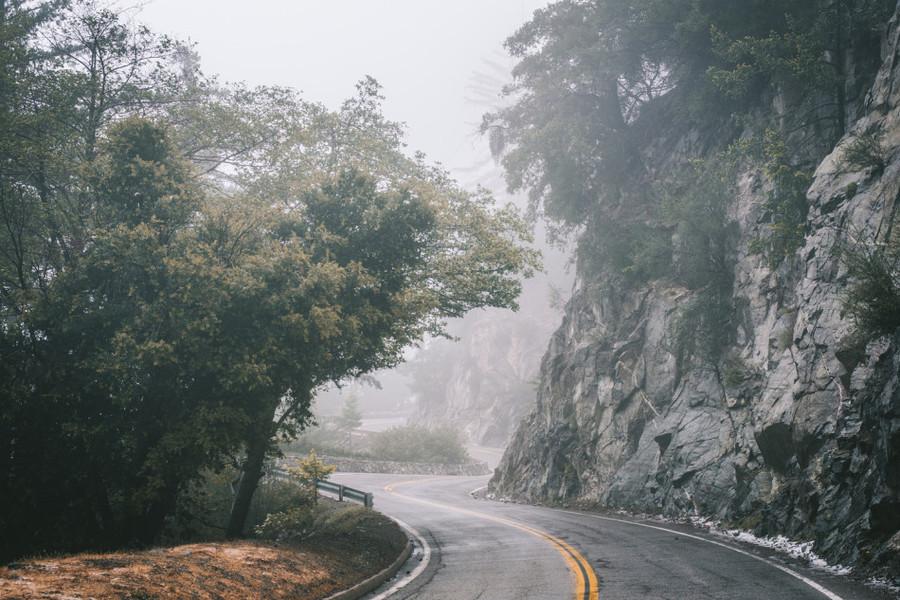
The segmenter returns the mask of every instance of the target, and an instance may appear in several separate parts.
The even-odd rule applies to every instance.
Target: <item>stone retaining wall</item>
[[[474,462],[458,464],[421,463],[373,460],[322,455],[319,457],[322,461],[335,466],[338,472],[371,473],[383,473],[417,475],[473,476],[488,475],[491,471],[485,462]]]

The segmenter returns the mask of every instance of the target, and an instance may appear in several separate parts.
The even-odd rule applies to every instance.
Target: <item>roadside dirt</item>
[[[368,520],[365,530],[326,540],[314,539],[299,545],[256,542],[252,541],[200,543],[141,551],[103,553],[23,560],[0,567],[0,599],[105,599],[143,600],[177,598],[211,600],[270,599],[318,600],[354,585],[388,566],[402,550],[405,537],[392,522],[379,515],[379,521]]]

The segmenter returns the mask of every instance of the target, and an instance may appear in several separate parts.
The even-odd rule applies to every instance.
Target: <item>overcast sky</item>
[[[224,80],[295,87],[308,98],[335,107],[353,92],[355,82],[370,74],[384,85],[386,116],[407,123],[410,149],[422,150],[458,174],[460,168],[469,167],[485,146],[474,133],[483,109],[467,99],[474,72],[486,71],[484,60],[501,58],[503,40],[529,18],[535,9],[548,3],[542,0],[150,0],[136,18],[158,32],[197,42],[206,73],[219,73]]]

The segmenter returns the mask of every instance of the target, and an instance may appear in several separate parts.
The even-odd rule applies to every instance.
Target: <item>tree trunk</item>
[[[308,410],[311,399],[312,386],[301,387],[292,405],[280,415],[277,422],[275,418],[281,399],[262,409],[246,441],[246,455],[226,530],[226,536],[230,538],[240,537],[243,533],[252,499],[262,474],[262,470],[266,455],[275,434],[288,418],[294,418],[306,422],[309,416]]]
[[[140,524],[136,538],[144,545],[150,545],[157,542],[165,526],[166,518],[170,515],[174,513],[175,509],[177,494],[177,486],[170,483],[152,503],[146,513],[144,518]]]
[[[253,495],[261,478],[263,465],[272,435],[272,421],[274,417],[274,409],[265,426],[260,426],[255,429],[251,439],[247,440],[247,449],[242,471],[226,530],[226,536],[230,538],[240,537],[243,533]]]

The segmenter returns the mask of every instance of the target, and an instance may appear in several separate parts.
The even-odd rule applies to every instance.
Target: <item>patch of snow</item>
[[[831,565],[813,551],[814,541],[799,542],[782,535],[774,536],[758,536],[746,530],[724,528],[718,523],[707,518],[693,517],[688,519],[693,525],[706,530],[714,535],[749,544],[774,550],[805,562],[812,568],[838,575],[849,575],[853,568],[842,565]]]
[[[886,590],[895,594],[900,594],[900,586],[889,580],[882,578],[871,578],[866,581],[866,584],[874,588]]]

